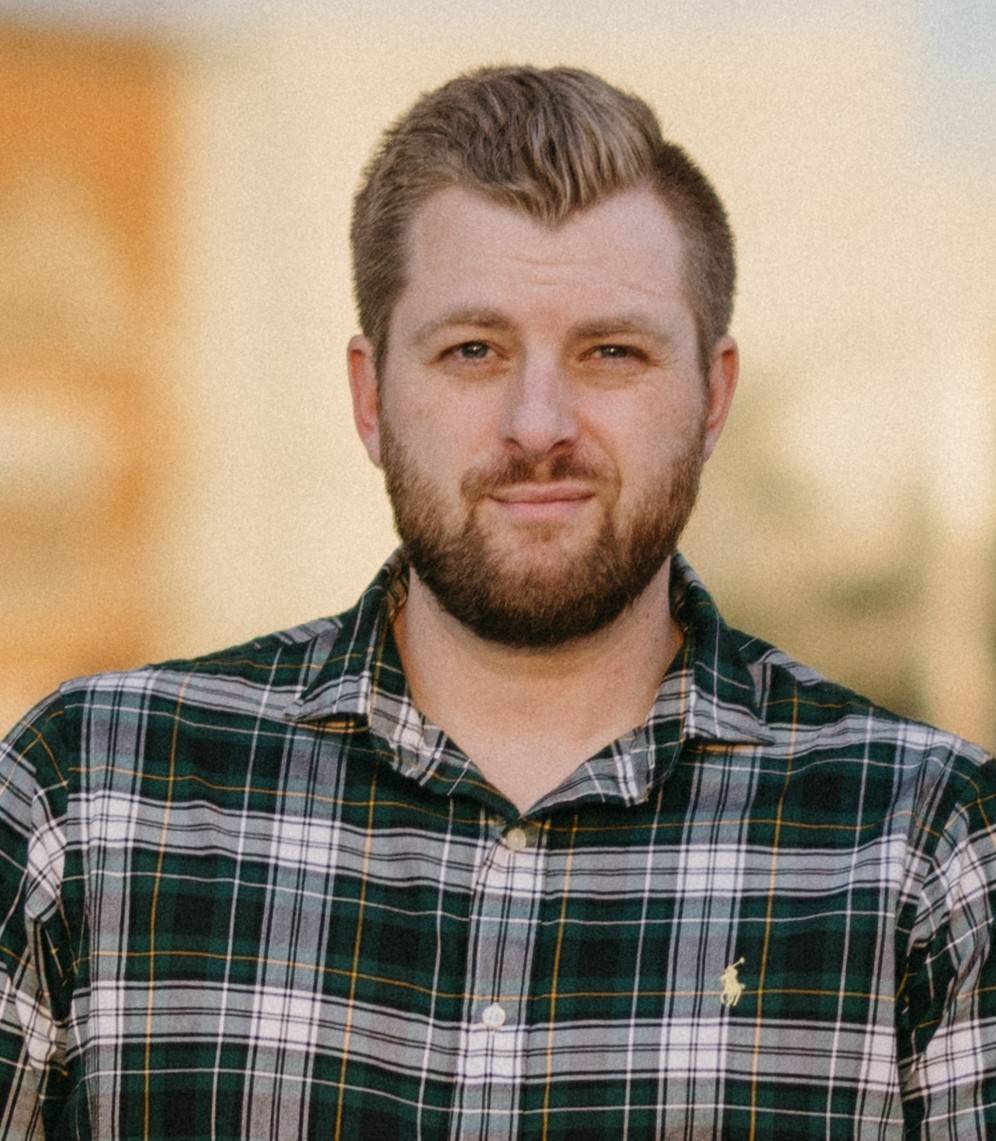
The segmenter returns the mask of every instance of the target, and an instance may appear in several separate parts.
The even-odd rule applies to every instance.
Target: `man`
[[[387,133],[357,197],[352,237],[361,328],[347,356],[357,428],[373,461],[383,467],[402,544],[352,611],[205,658],[68,683],[9,737],[2,765],[4,1134],[8,1136],[226,1138],[982,1138],[996,1119],[996,960],[991,945],[996,883],[996,772],[981,750],[883,711],[725,625],[675,545],[730,406],[738,367],[728,330],[734,282],[732,239],[715,191],[640,101],[579,70],[480,70],[427,95]]]

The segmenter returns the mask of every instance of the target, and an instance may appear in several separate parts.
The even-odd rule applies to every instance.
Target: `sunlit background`
[[[378,132],[420,93],[468,66],[509,61],[584,65],[643,95],[718,184],[737,230],[742,275],[734,327],[743,351],[742,389],[684,547],[730,619],[883,703],[996,745],[996,626],[993,613],[996,180],[996,4],[939,0],[930,2],[586,0],[406,3],[23,3],[0,5],[0,720],[12,719],[65,676],[209,650],[350,605],[394,543],[385,494],[351,430],[343,347],[354,327],[347,246],[349,198]]]

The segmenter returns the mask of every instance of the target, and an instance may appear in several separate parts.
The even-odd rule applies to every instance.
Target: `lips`
[[[533,485],[518,485],[492,493],[492,498],[509,505],[538,505],[581,501],[591,498],[594,494],[590,489],[570,484],[537,484]]]
[[[505,517],[518,524],[540,524],[567,523],[584,511],[588,503],[595,498],[594,492],[586,487],[575,484],[526,484],[507,487],[493,493],[490,497]]]

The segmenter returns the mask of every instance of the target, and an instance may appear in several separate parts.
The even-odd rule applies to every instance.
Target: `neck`
[[[489,780],[523,810],[584,760],[646,719],[662,678],[682,639],[670,613],[668,596],[669,560],[641,595],[609,625],[591,635],[557,647],[539,649],[510,647],[482,639],[445,611],[412,569],[407,602],[395,618],[394,631],[411,694],[420,712],[445,731],[470,757]]]

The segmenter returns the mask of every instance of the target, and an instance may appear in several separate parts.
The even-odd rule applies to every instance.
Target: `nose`
[[[502,431],[505,442],[535,461],[572,445],[577,440],[578,424],[574,395],[569,380],[555,361],[540,361],[526,362],[510,381],[503,414]]]

